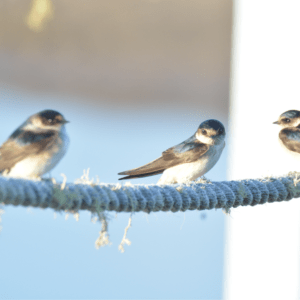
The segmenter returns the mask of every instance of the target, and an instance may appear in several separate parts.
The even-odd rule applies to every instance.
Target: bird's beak
[[[273,122],[273,124],[280,124],[278,123],[280,122],[277,121]]]
[[[67,120],[63,120],[62,123],[64,124],[69,123],[71,122]]]

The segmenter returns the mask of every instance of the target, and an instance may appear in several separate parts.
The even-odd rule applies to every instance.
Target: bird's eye
[[[288,118],[286,118],[282,120],[286,123],[289,123],[291,120]]]
[[[206,135],[207,133],[207,131],[203,129],[202,132],[203,135]]]
[[[223,133],[223,129],[219,129],[218,131],[220,135],[221,134]]]

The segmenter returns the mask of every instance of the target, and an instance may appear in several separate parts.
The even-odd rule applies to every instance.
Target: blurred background
[[[211,118],[219,119],[228,129],[230,52],[231,44],[232,2],[212,0],[126,0],[97,1],[63,0],[5,0],[0,3],[0,144],[28,117],[42,109],[54,109],[60,111],[70,123],[66,126],[72,142],[67,154],[51,174],[58,181],[63,181],[62,172],[70,183],[82,176],[84,170],[90,168],[89,177],[108,183],[117,183],[118,172],[140,166],[160,156],[161,152],[191,136],[202,121]],[[223,294],[224,270],[224,214],[219,210],[200,212],[135,214],[127,236],[132,244],[125,247],[125,253],[120,253],[118,247],[129,219],[129,213],[109,214],[108,230],[112,244],[97,250],[94,244],[101,229],[100,222],[92,223],[90,213],[80,212],[79,222],[71,215],[66,222],[66,214],[56,214],[50,209],[32,209],[6,206],[2,217],[0,239],[0,299],[94,299],[98,298],[115,299],[221,299]],[[206,176],[212,180],[226,180],[226,147],[218,163]],[[152,184],[158,181],[159,175],[130,182]]]

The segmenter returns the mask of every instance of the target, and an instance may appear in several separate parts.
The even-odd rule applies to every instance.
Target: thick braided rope
[[[203,210],[217,208],[228,210],[235,207],[260,204],[292,200],[290,199],[300,197],[300,183],[297,179],[297,174],[290,174],[286,177],[251,180],[211,182],[202,180],[188,184],[162,185],[144,185],[98,184],[55,184],[50,181],[35,181],[9,178],[0,176],[0,202],[5,204],[46,208],[52,208],[56,210],[67,210],[71,211],[86,210],[93,212],[111,211],[124,212],[143,212],[170,211]]]

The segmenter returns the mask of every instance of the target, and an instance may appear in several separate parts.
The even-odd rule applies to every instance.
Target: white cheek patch
[[[210,144],[210,145],[214,144],[214,140],[210,137],[196,133],[196,138],[202,143],[206,144]]]
[[[45,130],[60,131],[61,130],[61,126],[63,125],[50,126],[47,126],[43,125],[44,126],[40,129]]]
[[[33,131],[39,132],[37,131],[44,130],[51,130],[60,131],[60,127],[62,126],[58,125],[60,126],[51,126],[41,125],[42,127],[35,125],[31,123],[26,124],[22,129],[24,130]]]
[[[296,126],[300,125],[300,119],[296,119],[298,120],[293,124],[293,127],[298,127]]]
[[[37,127],[35,126],[31,123],[27,123],[22,129],[24,130],[33,131],[37,130]]]

